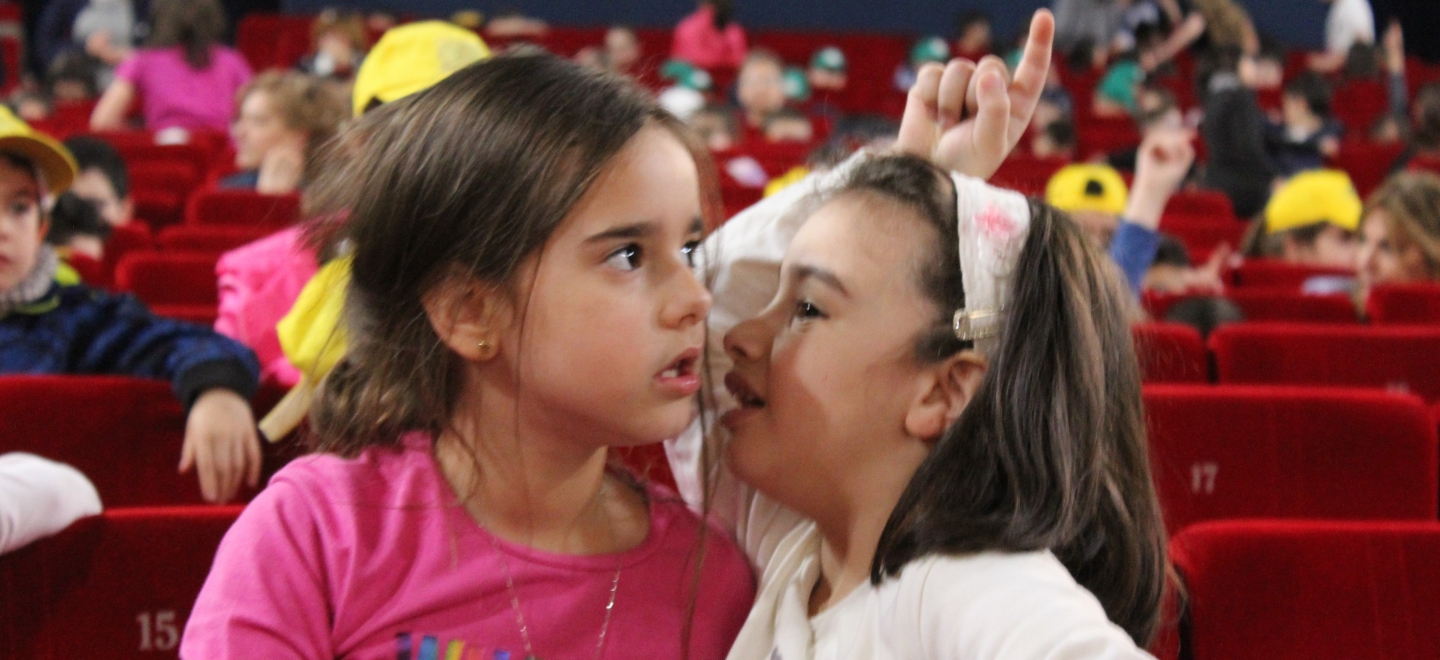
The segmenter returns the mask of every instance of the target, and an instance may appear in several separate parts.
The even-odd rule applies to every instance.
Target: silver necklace
[[[525,660],[539,660],[533,649],[524,615],[505,552],[501,550],[494,532],[485,527],[486,535],[495,553],[500,559],[506,582],[507,590],[525,650]],[[599,660],[602,656],[617,594],[619,581],[623,567],[617,559],[617,567],[612,582],[602,624],[597,641],[594,658]],[[603,496],[605,486],[602,481],[601,492]]]

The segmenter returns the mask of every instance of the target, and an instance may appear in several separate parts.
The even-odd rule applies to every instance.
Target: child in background
[[[763,138],[765,121],[769,116],[785,107],[787,103],[784,76],[784,63],[772,52],[757,48],[746,57],[737,77],[736,95],[743,119],[742,130],[742,142]]]
[[[126,225],[133,220],[134,202],[130,195],[130,184],[127,166],[117,151],[109,143],[97,138],[85,136],[77,136],[66,139],[64,145],[74,156],[79,172],[70,190],[76,195],[94,204],[103,220],[112,226]]]
[[[1323,168],[1327,159],[1337,155],[1344,128],[1330,116],[1332,93],[1329,83],[1317,73],[1305,72],[1286,85],[1282,97],[1282,123],[1269,125],[1267,133],[1267,146],[1281,176],[1289,177],[1301,171]]]
[[[1362,213],[1362,203],[1348,176],[1340,170],[1312,170],[1298,174],[1287,181],[1277,190],[1266,207],[1262,218],[1256,221],[1246,239],[1246,256],[1277,259],[1297,265],[1353,271],[1357,262],[1358,243],[1356,237]],[[1307,282],[1307,290],[1320,292]],[[1351,282],[1341,288],[1348,290],[1354,286]],[[1326,286],[1318,281],[1315,286]]]
[[[1031,140],[1031,153],[1038,158],[1052,158],[1068,160],[1073,159],[1077,147],[1075,126],[1068,119],[1060,119],[1051,122],[1037,133]]]
[[[357,11],[332,8],[326,8],[317,15],[311,27],[312,53],[301,59],[295,67],[300,71],[323,79],[347,81],[353,78],[364,57],[369,44],[363,16]]]
[[[252,352],[206,328],[154,316],[131,295],[113,295],[81,285],[63,285],[55,280],[59,262],[54,251],[42,242],[48,229],[47,199],[65,191],[75,178],[75,163],[62,145],[34,131],[7,112],[0,112],[0,198],[7,200],[4,214],[0,214],[0,373],[49,374],[107,374],[169,379],[189,414],[179,471],[197,470],[203,496],[210,502],[224,502],[234,498],[243,485],[256,487],[262,462],[249,400],[256,387],[257,366]]]
[[[220,44],[226,29],[224,11],[217,0],[153,0],[150,7],[152,28],[148,47],[136,51],[117,67],[114,80],[105,91],[91,116],[90,127],[93,132],[125,129],[126,114],[138,94],[143,100],[144,129],[158,131],[172,127],[226,131],[235,113],[233,98],[254,74],[240,53]]]
[[[807,144],[815,140],[814,129],[811,120],[804,114],[792,108],[784,108],[773,113],[765,120],[764,129],[765,142],[776,143],[786,142]]]
[[[654,443],[679,434],[694,418],[710,296],[692,268],[706,219],[696,158],[685,127],[628,82],[546,54],[499,56],[461,70],[414,97],[367,114],[354,129],[365,138],[354,155],[308,190],[322,218],[349,213],[328,241],[349,245],[344,357],[321,382],[309,419],[318,455],[290,462],[246,509],[225,537],[185,630],[182,657],[588,657],[717,659],[723,656],[754,598],[749,565],[724,534],[713,532],[674,495],[607,467],[608,447]]]
[[[112,227],[102,219],[95,205],[69,190],[56,197],[50,215],[49,226],[45,239],[55,250],[62,263],[68,263],[72,255],[80,255],[96,261],[103,259],[105,243],[109,238]]]
[[[1360,246],[1357,254],[1358,300],[1363,310],[1371,290],[1379,284],[1440,281],[1440,177],[1428,172],[1403,172],[1393,176],[1367,200],[1360,232]]]
[[[733,109],[726,105],[710,104],[693,113],[688,122],[691,128],[710,150],[716,152],[727,151],[734,148],[738,141],[738,123]]]
[[[1224,192],[1230,199],[1238,217],[1245,219],[1253,218],[1265,208],[1277,171],[1266,150],[1265,137],[1266,119],[1258,103],[1254,89],[1256,72],[1254,59],[1237,48],[1222,48],[1214,51],[1203,63],[1203,71],[1197,75],[1203,94],[1204,120],[1200,128],[1208,159],[1203,178],[1203,185]]]
[[[1118,172],[1107,165],[1080,163],[1065,166],[1056,172],[1046,185],[1045,200],[1048,204],[1068,213],[1073,221],[1084,230],[1101,247],[1108,246],[1118,227],[1128,199],[1128,191],[1124,180]]]
[[[943,38],[931,36],[918,40],[912,48],[907,62],[900,64],[897,68],[893,77],[894,86],[897,91],[907,92],[916,84],[918,70],[928,63],[946,63],[950,58],[950,47]]]
[[[639,73],[637,69],[643,54],[639,40],[633,29],[627,26],[612,26],[606,32],[604,39],[604,45],[601,55],[601,64],[606,70],[619,74],[638,78]]]
[[[804,109],[807,113],[821,122],[830,130],[843,119],[845,113],[841,99],[848,84],[848,62],[843,51],[836,46],[827,46],[818,50],[812,55],[806,74],[812,94]]]
[[[972,9],[964,12],[957,18],[953,53],[954,57],[966,59],[976,62],[993,52],[991,19],[985,11]]]
[[[88,478],[73,467],[28,453],[12,452],[0,454],[0,555],[21,548],[38,539],[58,533],[80,518],[101,513],[102,505],[95,488]]]
[[[301,374],[284,356],[276,330],[277,323],[286,315],[319,265],[314,251],[304,244],[301,227],[291,227],[223,254],[216,267],[219,304],[215,330],[254,349],[262,367],[262,380],[291,387],[301,380]],[[489,55],[484,42],[474,33],[443,22],[423,20],[390,30],[378,41],[356,75],[352,111],[357,116],[372,107],[397,100],[434,84],[461,66]],[[331,116],[323,122],[307,121],[318,132],[333,131],[334,112],[306,109],[301,117]],[[277,132],[285,133],[283,117],[267,117],[267,132],[272,143]],[[314,157],[316,139],[306,140],[302,163]],[[263,164],[264,154],[237,155],[237,160],[244,158]],[[299,73],[274,74],[277,84]],[[299,136],[290,137],[292,143],[299,141]]]
[[[733,3],[729,0],[701,0],[696,11],[683,19],[677,25],[673,34],[671,58],[682,60],[704,69],[727,68],[739,68],[746,58],[748,49],[745,31],[733,18]]]
[[[347,115],[346,101],[333,86],[314,76],[294,71],[267,71],[254,79],[238,94],[238,116],[230,131],[236,151],[234,164],[241,171],[218,181],[218,188],[249,189],[266,194],[289,194],[297,191],[317,174],[320,146],[336,134]]]
[[[1137,128],[1143,139],[1155,133],[1179,131],[1185,129],[1185,118],[1174,95],[1164,88],[1143,87],[1137,98],[1137,111],[1134,116]],[[1138,165],[1139,146],[1113,152],[1106,157],[1107,164],[1123,172],[1134,172]]]

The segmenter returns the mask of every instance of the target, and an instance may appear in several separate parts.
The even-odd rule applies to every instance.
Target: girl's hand
[[[927,64],[917,72],[917,82],[910,90],[897,142],[900,150],[929,160],[940,168],[984,179],[994,173],[1024,135],[1044,87],[1050,66],[1055,21],[1048,10],[1040,9],[1033,17],[1023,56],[1012,81],[1003,62],[994,56],[983,58],[978,65],[962,59],[953,60],[945,66]]]
[[[1195,158],[1195,152],[1191,142],[1194,136],[1189,130],[1158,131],[1146,137],[1138,150],[1136,173],[1125,212],[1125,219],[1153,230],[1158,227],[1165,206],[1184,180]]]
[[[198,473],[202,494],[205,500],[214,503],[225,503],[234,498],[243,483],[254,489],[258,484],[262,461],[254,418],[248,402],[232,391],[218,388],[206,391],[196,401],[189,414],[179,470],[182,474],[195,467]]]

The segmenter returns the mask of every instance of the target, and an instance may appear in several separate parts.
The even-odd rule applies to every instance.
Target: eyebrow
[[[833,272],[817,266],[803,264],[795,267],[794,275],[796,282],[802,282],[807,279],[815,279],[827,285],[848,297],[848,292],[841,281]]]
[[[617,239],[642,239],[658,234],[660,230],[657,222],[639,222],[606,229],[585,239],[585,243],[591,243]],[[704,229],[703,219],[696,217],[692,222],[687,233],[703,233]]]

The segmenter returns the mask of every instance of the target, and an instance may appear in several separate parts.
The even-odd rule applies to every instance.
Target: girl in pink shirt
[[[729,0],[704,0],[695,12],[680,21],[674,32],[671,57],[686,61],[698,67],[709,69],[718,68],[739,69],[747,54],[747,40],[743,28],[733,20],[733,9]]]
[[[344,245],[353,267],[346,303],[347,354],[320,384],[309,420],[317,456],[299,459],[278,473],[227,534],[186,627],[180,655],[189,658],[723,658],[754,600],[750,566],[725,533],[712,529],[670,492],[641,484],[607,462],[608,448],[658,442],[677,435],[695,418],[709,294],[692,267],[707,215],[698,172],[704,148],[690,144],[681,123],[628,83],[547,55],[506,55],[462,69],[431,89],[365,115],[356,126],[360,150],[309,187],[321,215],[347,208],[351,214],[329,242]]]

